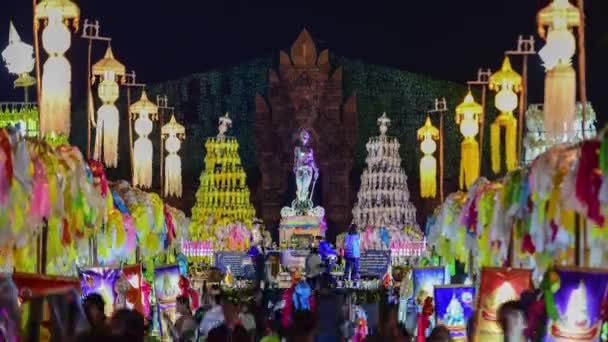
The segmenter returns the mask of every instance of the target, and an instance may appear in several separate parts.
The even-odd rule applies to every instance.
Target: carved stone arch
[[[317,59],[317,51],[316,46],[312,38],[305,28],[300,34],[296,40],[292,45],[291,50],[291,58],[295,66],[307,66],[316,65]]]
[[[269,230],[278,227],[282,204],[280,200],[288,190],[289,177],[293,177],[293,152],[298,128],[304,126],[308,128],[310,136],[310,144],[314,148],[316,161],[321,169],[318,191],[322,191],[321,198],[323,203],[314,203],[325,207],[330,237],[350,224],[353,199],[355,195],[350,185],[350,178],[357,132],[356,97],[352,96],[343,102],[346,97],[343,93],[341,68],[333,70],[329,62],[329,53],[326,49],[317,56],[317,48],[309,33],[304,29],[291,47],[291,56],[284,52],[280,52],[278,71],[270,70],[267,97],[256,96],[256,153],[259,168],[262,173],[261,193],[273,193],[257,197],[262,199],[256,207],[261,209],[262,216]],[[307,82],[301,81],[307,78]]]

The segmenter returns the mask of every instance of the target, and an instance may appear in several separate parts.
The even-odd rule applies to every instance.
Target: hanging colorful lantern
[[[115,102],[119,96],[119,86],[118,82],[122,82],[126,74],[125,66],[114,58],[112,50],[108,45],[104,58],[92,66],[93,81],[98,77],[101,81],[98,87],[98,94],[103,103],[97,112],[96,133],[95,142],[94,157],[96,160],[103,161],[106,167],[116,167],[118,162],[119,123],[120,119],[118,108],[116,107]]]
[[[181,159],[177,153],[181,146],[181,142],[185,137],[185,128],[177,122],[173,114],[170,121],[162,127],[161,131],[162,135],[165,140],[165,148],[168,153],[165,159],[165,175],[164,192],[165,196],[174,196],[178,198],[182,197],[182,176]]]
[[[475,101],[470,90],[469,90],[464,100],[456,109],[456,124],[460,124],[460,131],[464,138],[461,147],[461,161],[459,183],[462,190],[472,185],[479,176],[480,168],[480,156],[479,145],[475,138],[479,131],[479,116],[482,112],[482,106]]]
[[[146,92],[143,90],[140,100],[130,106],[131,120],[137,116],[134,125],[135,132],[139,135],[134,144],[133,163],[133,185],[145,188],[150,188],[152,184],[152,170],[153,146],[151,141],[147,136],[152,132],[153,126],[152,120],[156,120],[158,115],[158,107],[148,99]]]
[[[427,116],[424,126],[417,131],[417,138],[421,143],[420,148],[424,155],[420,162],[420,178],[421,198],[435,198],[437,190],[436,178],[437,162],[433,155],[436,150],[436,145],[435,140],[439,140],[439,131],[431,122],[430,117]]]
[[[9,73],[17,75],[18,79],[14,83],[14,87],[28,87],[35,84],[35,80],[30,76],[30,72],[33,70],[35,62],[33,55],[33,47],[30,45],[23,42],[20,37],[12,21],[9,23],[9,44],[2,53],[2,57],[5,62]]]
[[[71,65],[64,55],[71,45],[71,34],[67,25],[68,20],[72,20],[75,28],[77,30],[80,12],[78,6],[69,0],[44,0],[37,4],[35,9],[36,29],[41,19],[46,25],[42,33],[42,46],[49,56],[43,66],[41,86],[40,113],[40,128],[42,136],[57,135],[69,136],[70,130]]]
[[[497,91],[494,104],[500,113],[491,125],[491,155],[492,169],[495,174],[501,172],[501,146],[500,131],[501,127],[505,127],[505,162],[507,171],[512,171],[516,168],[518,163],[517,152],[517,121],[512,112],[517,108],[518,102],[517,92],[521,91],[522,79],[520,75],[512,69],[509,57],[505,57],[501,69],[492,75],[489,80],[489,89]]]
[[[571,64],[571,60],[576,51],[576,40],[571,30],[580,25],[580,11],[567,0],[554,0],[538,13],[538,29],[540,37],[546,40],[546,45],[539,51],[539,55],[543,61],[546,70],[544,108],[544,126],[548,140],[560,139],[564,136],[569,139],[575,133],[574,120],[576,105],[576,73]]]

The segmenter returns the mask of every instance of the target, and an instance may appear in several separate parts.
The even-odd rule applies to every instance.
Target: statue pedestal
[[[279,236],[281,247],[284,248],[291,246],[297,249],[306,249],[313,243],[316,236],[324,237],[325,230],[323,226],[324,222],[323,216],[288,216],[281,219],[279,231]]]

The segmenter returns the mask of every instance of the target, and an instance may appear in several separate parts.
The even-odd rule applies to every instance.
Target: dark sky
[[[535,15],[539,8],[547,4],[548,0],[437,0],[409,1],[381,0],[369,1],[284,1],[229,0],[211,1],[185,0],[163,1],[121,0],[83,0],[78,2],[81,8],[81,17],[100,20],[103,34],[112,37],[115,56],[138,74],[138,79],[143,82],[160,81],[277,53],[279,49],[289,47],[301,29],[307,27],[318,44],[340,55],[463,83],[474,78],[479,67],[498,68],[505,50],[514,48],[517,34],[536,34]],[[604,0],[586,0],[589,98],[598,111],[608,112],[608,103],[604,84],[608,79],[608,2]],[[32,8],[30,0],[0,0],[0,47],[6,46],[9,19],[13,19],[24,41],[32,42],[31,16]],[[86,43],[74,36],[74,46],[70,53],[76,83],[85,82],[82,76],[86,71]],[[530,62],[531,93],[533,102],[541,100],[543,72],[539,58],[534,56]],[[19,98],[20,94],[11,90],[12,77],[0,66],[0,99]],[[105,48],[102,42],[96,46],[94,60],[100,58]],[[519,68],[521,62],[514,60],[514,67]]]

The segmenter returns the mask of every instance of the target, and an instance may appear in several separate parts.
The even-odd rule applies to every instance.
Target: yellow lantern
[[[509,57],[505,57],[501,69],[492,75],[489,80],[489,89],[497,91],[494,104],[500,113],[491,125],[491,153],[492,169],[495,174],[501,172],[501,164],[500,153],[501,149],[500,142],[500,133],[501,127],[505,127],[505,161],[507,171],[513,171],[517,166],[517,121],[512,112],[517,108],[518,102],[517,92],[521,91],[522,79],[520,75],[512,69]]]
[[[102,101],[102,105],[98,110],[97,115],[94,159],[104,162],[106,167],[116,167],[118,160],[119,125],[120,119],[118,108],[114,104],[119,96],[119,86],[118,82],[122,82],[126,73],[125,66],[116,60],[113,55],[112,49],[108,45],[104,58],[93,65],[92,69],[93,81],[97,78],[101,80],[98,87],[98,96]]]
[[[133,163],[133,179],[132,181],[134,186],[139,186],[143,188],[150,188],[152,184],[153,169],[152,171],[153,147],[151,140],[147,137],[153,131],[153,124],[152,120],[156,120],[158,113],[158,107],[148,99],[146,92],[143,90],[140,100],[130,106],[131,119],[136,117],[134,125],[134,129],[138,136],[137,140],[134,142]]]
[[[460,131],[463,135],[464,139],[461,145],[461,160],[459,182],[461,189],[467,188],[471,186],[479,176],[480,159],[479,152],[479,146],[475,138],[479,131],[479,123],[478,125],[479,116],[482,112],[482,106],[475,101],[470,90],[469,90],[463,102],[456,107],[456,124],[460,124]]]
[[[165,159],[165,179],[164,190],[165,196],[174,196],[178,198],[182,197],[182,178],[181,159],[177,153],[181,146],[181,142],[185,137],[185,128],[177,122],[173,114],[170,121],[162,127],[161,132],[164,139],[165,137],[165,150],[169,153]]]
[[[437,162],[433,155],[436,150],[436,145],[435,140],[439,139],[439,131],[431,122],[430,117],[427,116],[424,126],[417,130],[417,137],[421,144],[420,148],[424,155],[420,162],[420,178],[421,198],[435,198],[437,190],[436,177]]]
[[[53,135],[62,135],[69,136],[70,128],[71,66],[64,55],[71,45],[71,34],[66,23],[72,19],[76,30],[78,26],[79,14],[79,7],[70,0],[43,0],[36,5],[35,12],[36,28],[40,19],[47,24],[42,33],[42,46],[49,56],[44,64],[41,84],[40,115],[40,128],[42,136]]]
[[[539,55],[543,61],[546,70],[544,108],[544,123],[547,139],[559,138],[563,133],[572,134],[574,130],[574,119],[576,107],[576,73],[571,64],[571,60],[576,51],[576,41],[572,29],[580,25],[580,11],[567,0],[554,0],[539,12],[537,17],[539,35],[546,40],[546,45],[539,51]]]

